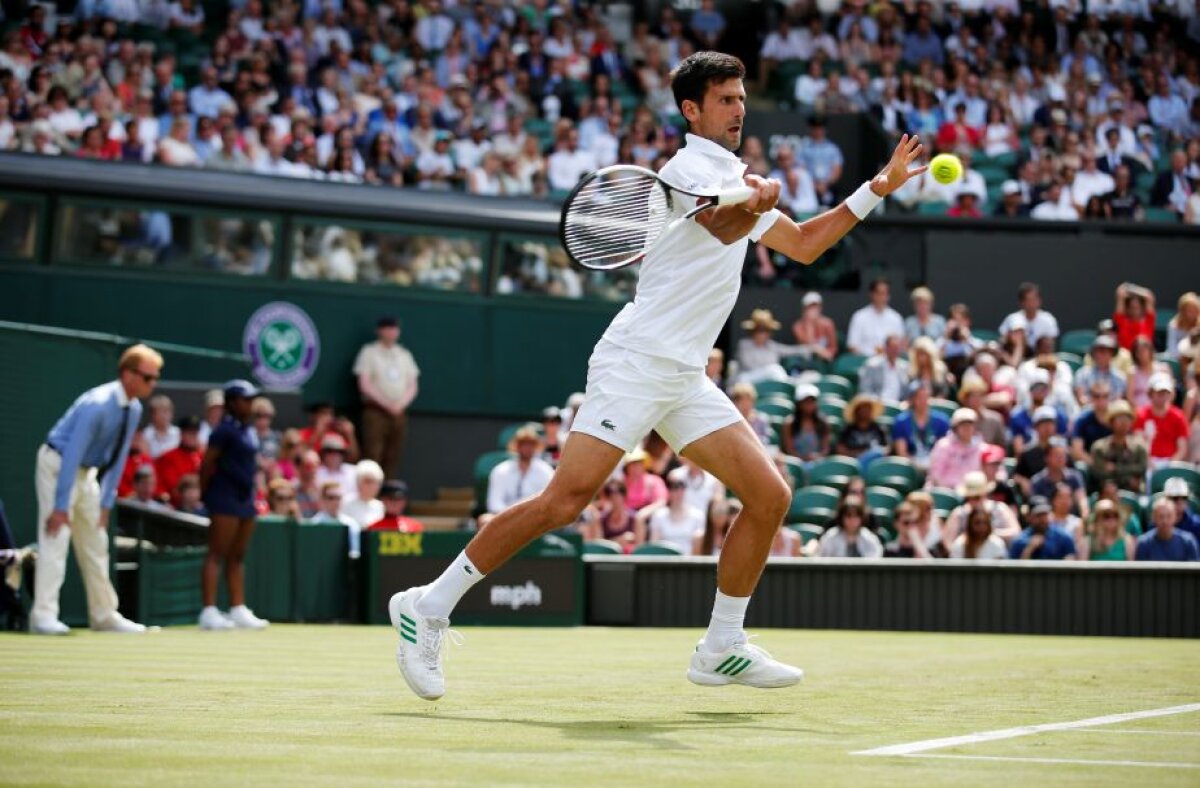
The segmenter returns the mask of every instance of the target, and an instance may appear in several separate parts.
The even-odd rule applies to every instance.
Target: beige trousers
[[[94,626],[104,622],[117,611],[118,597],[109,577],[109,537],[106,529],[100,528],[100,490],[95,469],[79,469],[71,492],[68,513],[71,526],[62,528],[53,538],[46,533],[45,522],[54,509],[55,491],[62,459],[57,452],[44,445],[39,448],[36,467],[36,491],[38,503],[38,553],[34,601],[30,620],[37,624],[53,622],[59,618],[59,594],[65,575],[69,544],[74,543],[75,553],[87,594],[90,624]]]

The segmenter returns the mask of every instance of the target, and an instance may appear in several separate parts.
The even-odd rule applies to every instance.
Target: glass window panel
[[[275,224],[267,218],[192,212],[143,206],[69,203],[61,211],[57,257],[61,262],[175,270],[200,270],[239,275],[261,276],[269,272],[276,236]]]
[[[592,271],[572,264],[558,240],[544,237],[525,238],[505,236],[501,241],[495,292],[500,295],[535,295],[572,299],[594,299],[621,302],[632,300],[638,276],[638,265],[610,271]]]
[[[378,284],[467,293],[483,293],[485,237],[442,229],[417,230],[413,229],[379,229],[367,226],[296,222],[294,233],[291,267],[291,277],[301,280]]]
[[[0,200],[0,260],[31,260],[35,257],[37,242],[37,230],[40,208],[36,201],[2,196]]]

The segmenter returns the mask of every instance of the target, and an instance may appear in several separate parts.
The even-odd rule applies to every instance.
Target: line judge
[[[36,469],[39,533],[34,605],[30,617],[30,631],[36,634],[56,635],[69,633],[69,628],[59,620],[59,594],[65,573],[69,541],[74,543],[76,557],[86,589],[90,627],[97,631],[145,633],[145,626],[125,619],[118,611],[118,598],[109,576],[109,540],[107,529],[119,479],[143,408],[139,400],[151,395],[159,378],[164,361],[158,352],[140,343],[125,350],[120,359],[117,379],[84,392],[51,429],[44,445],[38,451]]]

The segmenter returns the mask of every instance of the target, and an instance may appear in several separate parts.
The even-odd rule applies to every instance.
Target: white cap
[[[358,462],[355,466],[356,478],[360,480],[368,479],[378,481],[383,481],[385,477],[384,473],[380,465],[376,462],[372,460],[366,459]]]
[[[823,298],[817,291],[811,291],[806,293],[802,300],[802,305],[806,307],[813,304],[823,304]]]
[[[1006,196],[1020,193],[1020,184],[1015,180],[1010,179],[1003,182],[1001,189],[1001,193]]]
[[[1053,406],[1044,405],[1037,408],[1034,413],[1033,423],[1036,424],[1046,421],[1052,421],[1057,422],[1058,414]]]
[[[956,409],[951,418],[951,426],[955,427],[962,423],[967,422],[975,423],[977,420],[977,415],[974,410],[965,407]]]
[[[1148,390],[1152,392],[1164,390],[1175,392],[1175,384],[1173,378],[1167,374],[1159,373],[1151,376],[1148,385]]]
[[[806,383],[795,386],[794,397],[794,401],[799,402],[811,398],[815,399],[819,398],[819,390],[815,385]]]
[[[1164,495],[1170,498],[1185,497],[1190,497],[1191,493],[1190,487],[1185,479],[1180,477],[1172,477],[1166,481],[1163,491]]]
[[[1045,369],[1039,367],[1032,370],[1029,376],[1029,383],[1030,387],[1037,385],[1044,385],[1049,386],[1051,381],[1049,372]]]

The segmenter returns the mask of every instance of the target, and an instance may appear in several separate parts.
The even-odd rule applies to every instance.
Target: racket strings
[[[563,237],[568,251],[581,264],[596,268],[615,268],[638,259],[657,239],[670,219],[670,204],[666,193],[655,178],[648,175],[623,175],[609,179],[600,178],[586,184],[574,195],[564,214]]]

